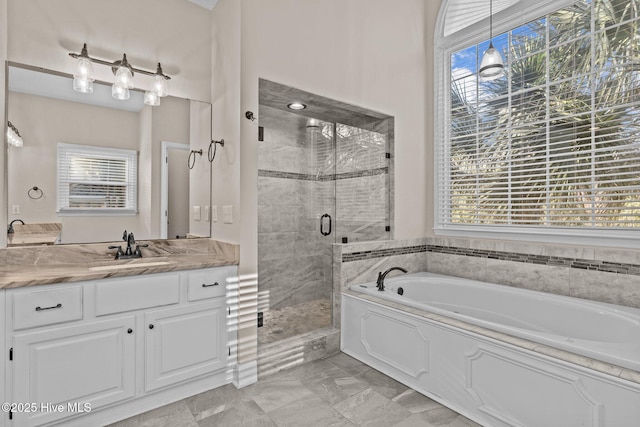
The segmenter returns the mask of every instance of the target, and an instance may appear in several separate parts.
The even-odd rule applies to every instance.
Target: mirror
[[[72,76],[10,62],[7,66],[8,85],[6,106],[8,119],[19,131],[24,143],[22,147],[7,146],[7,165],[8,187],[7,198],[8,220],[13,223],[14,233],[8,233],[8,246],[27,244],[58,244],[118,241],[124,230],[134,233],[137,240],[184,237],[210,237],[209,209],[211,197],[211,165],[206,156],[211,139],[211,104],[169,96],[161,99],[161,106],[153,107],[144,104],[142,91],[132,90],[129,100],[116,100],[111,95],[111,84],[94,82],[94,92],[87,94],[75,92],[72,87]],[[105,178],[88,179],[80,184],[72,178],[59,178],[60,146],[86,149],[89,157],[96,151],[111,153],[112,149],[127,150],[137,155],[136,173],[130,180],[135,182],[135,189],[127,195],[128,211],[122,208],[123,193],[116,186],[104,184]],[[104,177],[106,172],[114,169],[112,160],[101,158],[98,166],[81,168],[83,176]],[[38,236],[42,230],[49,230],[40,242]],[[190,152],[201,150],[202,154]]]

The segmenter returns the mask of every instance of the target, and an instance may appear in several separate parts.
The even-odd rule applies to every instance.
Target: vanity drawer
[[[220,268],[197,270],[189,271],[188,278],[188,288],[187,297],[189,301],[193,301],[223,296],[226,294],[227,277],[230,275],[230,269],[227,267],[220,267]]]
[[[95,315],[98,316],[111,314],[179,303],[180,291],[180,273],[163,273],[126,278],[111,279],[97,282],[95,288]]]
[[[82,302],[82,286],[72,286],[68,287],[58,287],[54,289],[47,289],[13,293],[12,299],[13,305],[13,329],[18,330],[53,324],[79,320],[83,318]]]

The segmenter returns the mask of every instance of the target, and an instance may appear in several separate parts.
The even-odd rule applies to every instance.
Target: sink
[[[126,264],[118,264],[99,266],[89,267],[89,270],[96,271],[120,270],[123,269],[137,268],[157,266],[170,264],[170,261],[155,261],[151,262],[134,263]]]

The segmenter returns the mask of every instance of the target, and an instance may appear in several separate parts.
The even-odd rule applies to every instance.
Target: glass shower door
[[[388,151],[388,133],[384,121],[375,126],[372,130],[341,124],[335,124],[335,157],[336,161],[335,186],[335,207],[336,215],[334,223],[337,243],[342,243],[390,239],[390,181]]]

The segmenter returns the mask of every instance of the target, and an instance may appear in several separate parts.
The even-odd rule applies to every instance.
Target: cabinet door
[[[89,404],[91,410],[135,396],[135,316],[114,319],[63,327],[54,327],[34,332],[15,334],[13,340],[13,371],[13,402],[36,403],[37,412],[19,412],[12,414],[18,426],[34,426],[64,418],[87,410],[85,404]]]
[[[151,391],[178,382],[214,372],[225,367],[228,358],[226,348],[226,315],[224,298],[218,298],[202,303],[194,303],[186,306],[149,311],[145,315],[145,346],[146,362],[145,391]]]

